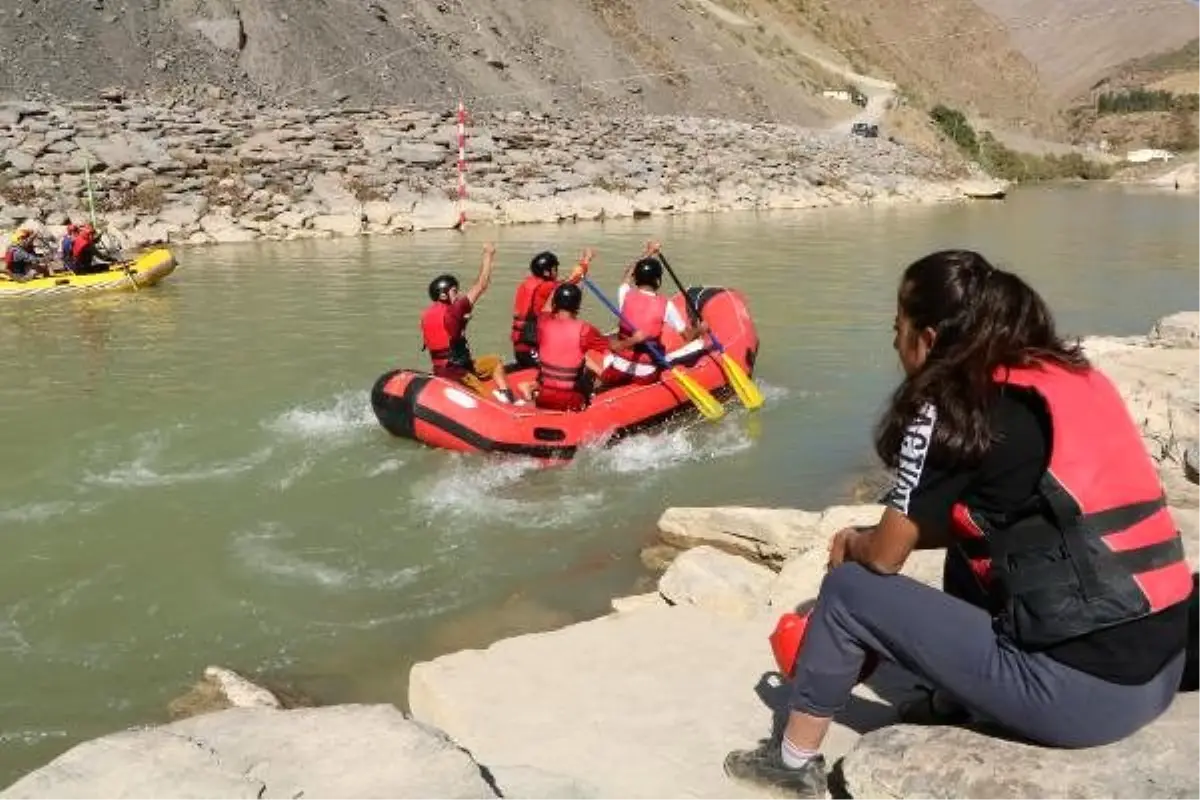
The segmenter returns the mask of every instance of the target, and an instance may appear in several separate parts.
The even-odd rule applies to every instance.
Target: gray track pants
[[[1140,686],[1116,685],[1068,667],[1042,654],[1023,652],[994,633],[990,614],[973,604],[900,575],[881,576],[857,564],[844,564],[826,574],[808,626],[792,689],[791,708],[817,716],[834,716],[848,700],[868,649],[899,664],[950,695],[981,717],[1029,740],[1056,747],[1089,747],[1119,741],[1154,719],[1168,707],[1177,691],[1183,667],[1183,655],[1169,663],[1151,682]]]

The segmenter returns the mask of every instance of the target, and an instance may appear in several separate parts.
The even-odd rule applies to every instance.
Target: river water
[[[589,225],[512,227],[396,238],[238,245],[179,251],[180,269],[158,288],[124,296],[8,302],[0,307],[0,407],[5,477],[0,500],[0,777],[3,783],[81,740],[133,723],[165,719],[165,706],[213,662],[292,686],[322,701],[404,701],[408,665],[418,659],[603,612],[611,595],[637,591],[646,578],[637,554],[668,505],[745,504],[818,508],[841,499],[851,478],[869,464],[869,426],[898,373],[890,346],[895,281],[904,264],[936,247],[969,246],[1024,274],[1046,295],[1069,333],[1143,333],[1157,316],[1197,306],[1197,198],[1099,188],[1054,187],[1018,191],[1000,203],[695,216]],[[401,364],[422,365],[416,321],[431,274],[450,268],[469,281],[488,235],[500,248],[494,284],[471,326],[476,353],[505,346],[511,293],[533,251],[554,247],[566,262],[588,243],[600,251],[591,275],[610,289],[645,238],[657,238],[688,281],[737,286],[747,294],[763,343],[757,376],[769,399],[761,413],[633,439],[612,449],[587,452],[563,470],[434,451],[385,435],[370,413],[367,391],[380,372]],[[589,297],[589,317],[608,324]]]

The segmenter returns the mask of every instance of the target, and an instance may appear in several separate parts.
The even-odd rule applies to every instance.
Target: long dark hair
[[[898,310],[911,324],[911,336],[929,327],[937,335],[922,368],[899,384],[876,428],[875,449],[886,465],[896,468],[906,428],[929,403],[936,409],[937,417],[930,454],[940,462],[975,465],[993,443],[988,411],[999,390],[992,377],[999,366],[1024,367],[1037,362],[1052,362],[1070,369],[1083,369],[1090,366],[1078,342],[1069,345],[1057,336],[1052,315],[1042,298],[1016,274],[993,267],[982,255],[965,249],[933,252],[908,266],[899,285]]]

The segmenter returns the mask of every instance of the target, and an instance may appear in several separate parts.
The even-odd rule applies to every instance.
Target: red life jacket
[[[622,316],[632,325],[632,329],[623,322],[619,325],[619,332],[624,337],[632,335],[635,329],[645,334],[648,342],[654,345],[662,352],[661,336],[664,326],[664,320],[669,300],[663,295],[650,295],[633,286],[627,291],[621,309]],[[617,354],[628,361],[646,364],[656,363],[645,343]]]
[[[1049,464],[1029,508],[1000,520],[957,503],[952,510],[951,531],[977,577],[999,608],[1000,629],[1020,645],[1035,649],[1148,616],[1187,599],[1192,589],[1191,572],[1184,555],[1182,539],[1167,508],[1160,480],[1135,424],[1115,386],[1098,370],[1074,372],[1046,363],[1040,367],[998,370],[995,381],[1034,390],[1047,405],[1053,434]]]
[[[83,255],[84,251],[88,245],[92,243],[91,237],[80,235],[73,239],[71,250],[71,255],[74,260],[78,261]]]
[[[471,370],[472,361],[467,340],[462,334],[452,339],[449,332],[448,319],[450,304],[435,301],[423,312],[420,322],[423,341],[423,349],[428,349],[435,375],[450,366]]]
[[[511,340],[517,349],[528,350],[537,347],[538,335],[538,319],[543,308],[534,308],[539,288],[547,284],[554,284],[554,280],[547,280],[535,275],[529,275],[518,287],[514,298]]]
[[[537,344],[539,355],[539,367],[538,380],[542,387],[563,391],[579,392],[579,382],[583,374],[585,362],[585,352],[582,342],[587,323],[577,319],[553,317],[546,317],[541,321]]]
[[[14,265],[15,258],[14,251],[14,246],[10,246],[5,249],[4,256],[4,263],[6,268],[11,271]]]

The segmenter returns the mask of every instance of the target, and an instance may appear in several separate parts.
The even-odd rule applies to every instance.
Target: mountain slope
[[[470,108],[680,114],[818,125],[842,124],[858,111],[847,103],[819,96],[823,89],[844,86],[848,70],[896,82],[903,96],[920,108],[940,102],[996,118],[1054,130],[1063,98],[1127,58],[1168,48],[1178,36],[1195,33],[1195,7],[1177,0],[1178,9],[1158,0],[1134,13],[1108,0],[786,0],[280,0],[9,0],[1,5],[0,97],[44,93],[75,99],[92,99],[110,85],[132,92],[195,95],[231,91],[267,104],[327,105],[333,102],[415,104],[445,112],[464,94]]]
[[[1004,24],[1015,47],[1036,66],[1042,86],[1056,100],[1065,101],[1083,92],[1117,66],[1134,58],[1177,49],[1196,37],[1200,14],[1195,4],[1186,0],[1053,0],[973,0]]]

